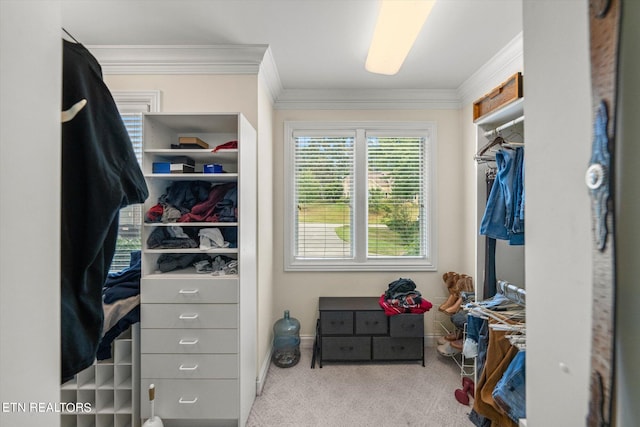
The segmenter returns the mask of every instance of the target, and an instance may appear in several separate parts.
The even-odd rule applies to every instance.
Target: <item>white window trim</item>
[[[434,204],[437,199],[436,189],[437,165],[437,127],[435,122],[328,122],[284,121],[284,128],[284,267],[285,271],[436,271],[438,247],[436,210]],[[394,131],[398,133],[416,131],[422,132],[428,137],[425,149],[426,163],[425,191],[426,235],[425,248],[430,257],[426,258],[418,257],[414,259],[410,257],[387,259],[326,260],[328,259],[304,260],[297,259],[294,255],[295,237],[291,224],[295,224],[295,199],[292,167],[294,163],[294,146],[293,139],[295,131],[310,131],[316,133],[329,133],[336,130],[356,130],[364,128],[367,132],[378,133]],[[353,218],[364,215],[358,211],[358,201]],[[362,193],[355,196],[362,199]]]
[[[160,112],[160,90],[153,90],[151,91],[112,91],[111,93],[118,108],[121,113]]]

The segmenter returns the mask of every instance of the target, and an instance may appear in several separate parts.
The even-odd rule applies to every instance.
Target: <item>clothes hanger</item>
[[[61,27],[62,31],[74,41],[75,43],[80,44],[82,44],[72,35],[63,27]]]
[[[61,122],[64,123],[71,121],[78,113],[80,111],[84,108],[87,103],[87,99],[81,99],[73,105],[69,109],[61,111]],[[61,27],[62,31],[69,37],[77,44],[82,44],[63,27]]]
[[[505,142],[503,138],[499,135],[498,135],[490,142],[486,144],[482,147],[480,149],[476,154],[476,157],[480,157],[480,158],[491,148],[497,145],[501,145]]]
[[[82,99],[76,103],[67,110],[62,111],[61,116],[61,122],[64,123],[71,121],[77,114],[87,103],[87,99]]]

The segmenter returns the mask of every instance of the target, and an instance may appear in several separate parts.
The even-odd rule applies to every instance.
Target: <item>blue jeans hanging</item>
[[[501,378],[496,385],[492,393],[492,397],[496,403],[516,424],[520,418],[526,418],[526,404],[525,369],[526,351],[522,350],[516,354]]]

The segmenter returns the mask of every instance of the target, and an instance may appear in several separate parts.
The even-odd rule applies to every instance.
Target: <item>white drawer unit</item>
[[[239,403],[237,398],[238,392],[238,381],[230,379],[210,380],[174,380],[164,379],[156,380],[142,379],[141,388],[147,390],[150,384],[154,384],[156,389],[155,398],[155,412],[161,419],[198,419],[202,418],[213,419],[236,419],[238,415]],[[147,419],[150,415],[150,409],[143,405],[142,416]]]
[[[143,116],[143,170],[151,194],[144,207],[146,221],[142,225],[142,275],[141,279],[140,374],[141,422],[149,417],[148,386],[155,385],[155,413],[162,418],[165,426],[206,425],[244,426],[256,394],[256,240],[257,228],[256,132],[241,114],[182,114],[150,113]],[[195,163],[195,173],[157,173],[153,163]],[[178,147],[182,137],[196,137],[209,147]],[[222,173],[210,172],[210,165],[221,165]],[[158,214],[159,210],[172,212],[172,219]],[[226,243],[220,246],[217,230]]]
[[[141,377],[146,378],[175,379],[233,379],[238,378],[239,374],[238,369],[238,359],[235,354],[144,354],[141,359]]]
[[[197,276],[189,280],[163,275],[154,275],[141,278],[141,303],[185,303],[189,304],[210,303],[239,303],[239,280],[236,278],[217,278],[213,279],[208,275],[209,281],[202,281],[203,276]]]
[[[234,329],[143,329],[141,331],[141,350],[142,354],[149,353],[167,353],[171,354],[192,353],[206,353],[221,354],[238,353],[238,331]]]
[[[234,329],[238,328],[238,304],[144,304],[141,308],[141,320],[146,328],[206,328],[214,326],[217,328]]]

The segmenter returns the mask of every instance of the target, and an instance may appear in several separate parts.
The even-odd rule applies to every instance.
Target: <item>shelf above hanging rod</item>
[[[502,125],[495,128],[495,129],[485,132],[484,135],[485,137],[489,137],[497,134],[501,131],[513,126],[524,121],[524,115],[521,116]]]

